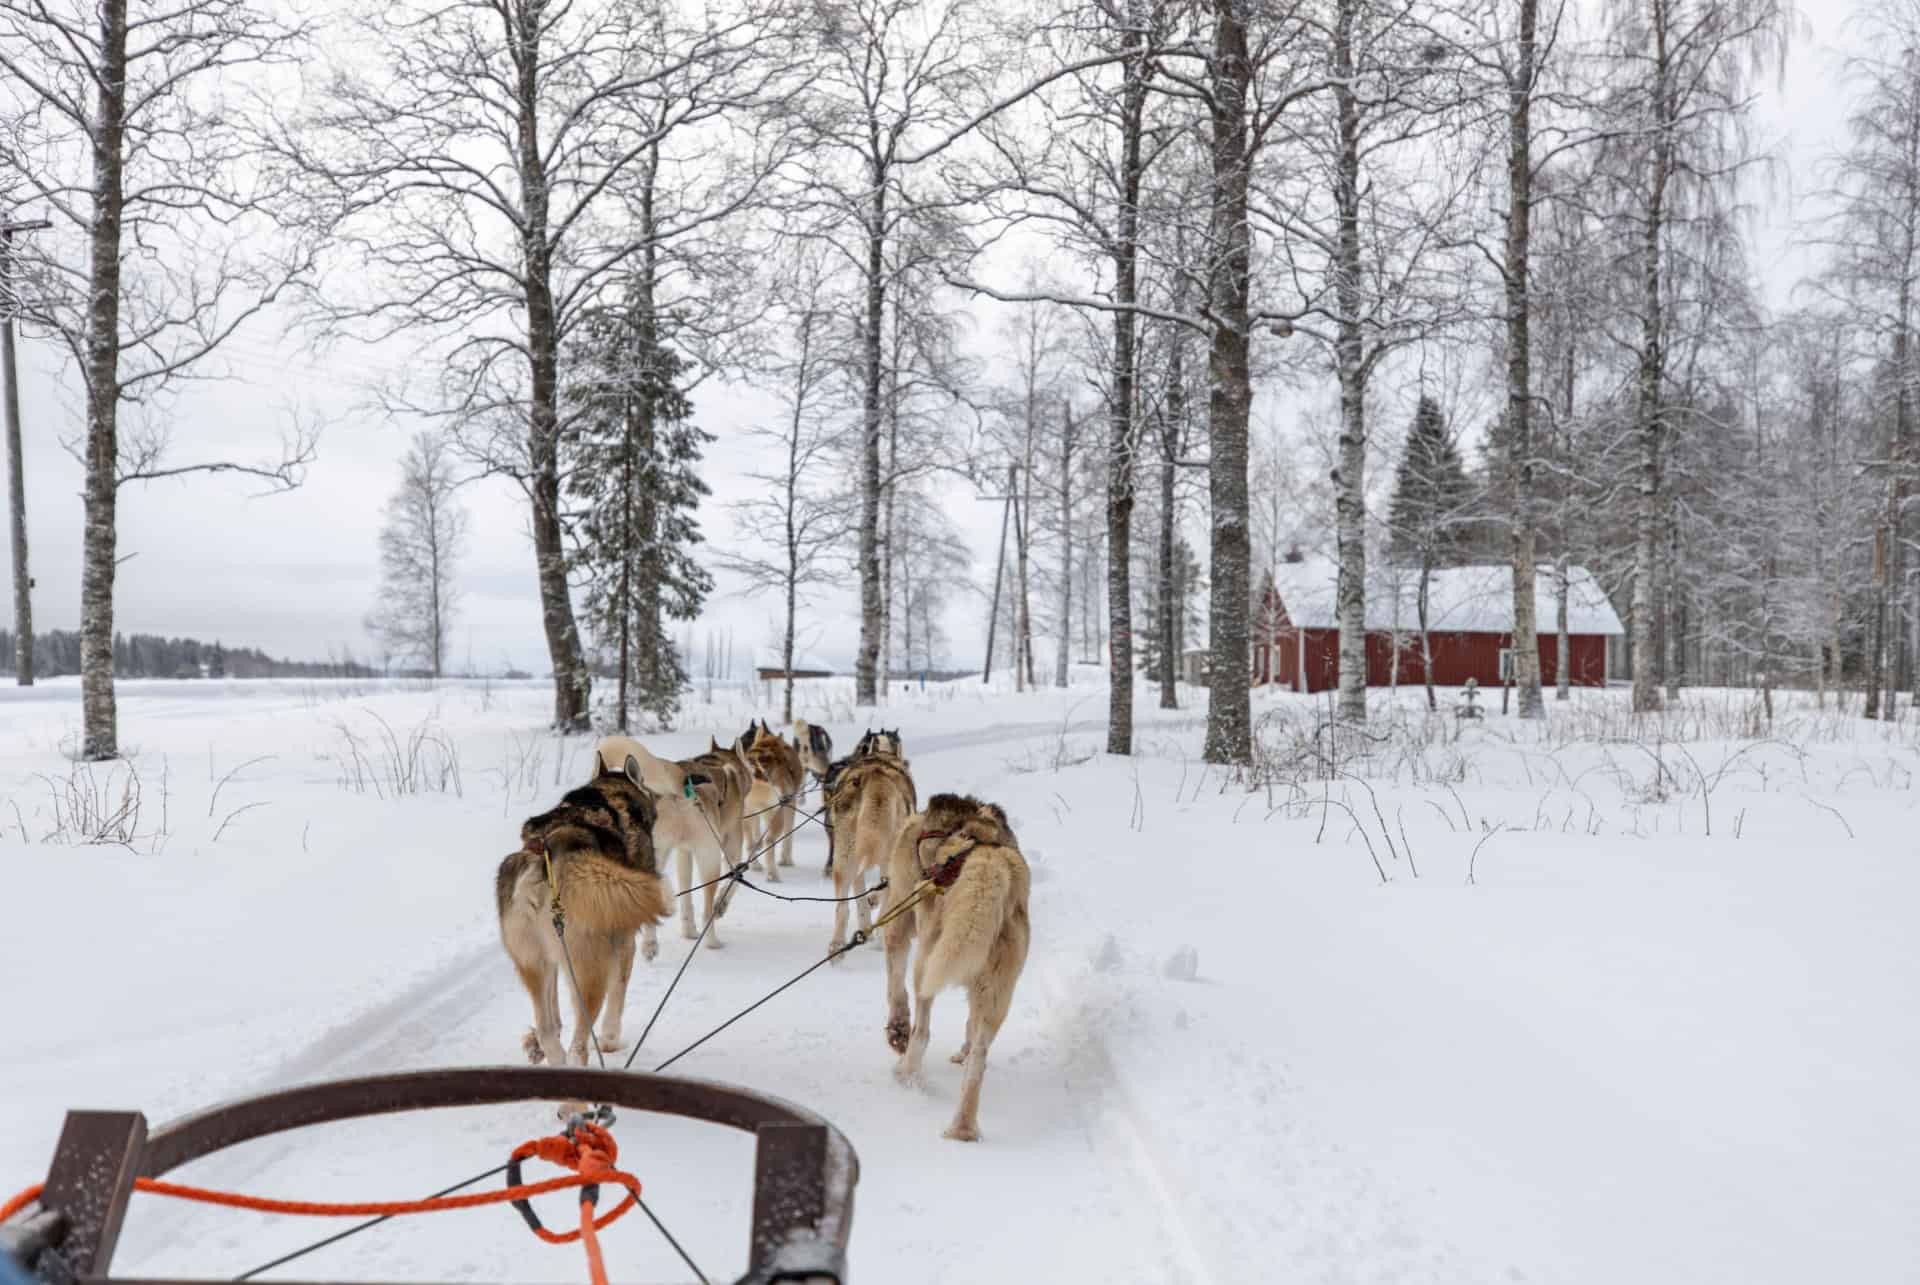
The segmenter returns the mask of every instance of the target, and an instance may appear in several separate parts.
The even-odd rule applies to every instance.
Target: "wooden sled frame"
[[[46,1285],[211,1285],[205,1280],[159,1281],[109,1276],[109,1267],[136,1179],[158,1177],[189,1162],[251,1139],[305,1126],[414,1110],[531,1101],[585,1100],[624,1109],[682,1116],[752,1132],[757,1139],[748,1271],[736,1285],[844,1285],[858,1160],[846,1136],[818,1115],[776,1098],[709,1081],[669,1076],[576,1068],[486,1067],[404,1073],[318,1083],[231,1102],[172,1122],[150,1136],[139,1112],[69,1111],[38,1203],[0,1230],[0,1250],[24,1259]]]

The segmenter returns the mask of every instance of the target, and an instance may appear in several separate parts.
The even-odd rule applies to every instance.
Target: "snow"
[[[1511,633],[1512,627],[1512,569],[1502,563],[1435,569],[1429,574],[1428,615],[1430,631]],[[1274,569],[1274,585],[1293,625],[1298,628],[1337,629],[1337,562],[1312,555],[1296,563],[1282,563]],[[1367,630],[1414,629],[1418,625],[1418,572],[1416,567],[1370,565],[1365,619]],[[1585,567],[1568,567],[1568,627],[1571,634],[1624,636],[1624,626],[1597,580]],[[1544,566],[1536,572],[1536,608],[1542,634],[1556,629],[1559,590],[1553,568]]]
[[[1017,695],[973,680],[901,690],[871,721],[901,726],[920,790],[968,789],[1005,805],[1033,865],[1034,951],[988,1068],[979,1145],[947,1143],[964,998],[941,999],[924,1091],[893,1083],[877,946],[816,974],[686,1058],[674,1072],[737,1083],[816,1109],[847,1133],[861,1159],[850,1265],[853,1281],[1768,1282],[1909,1280],[1920,1274],[1920,1232],[1909,1207],[1920,1164],[1920,1106],[1907,1087],[1920,1056],[1920,958],[1911,946],[1920,721],[1882,727],[1789,695],[1769,730],[1742,693],[1700,693],[1657,725],[1634,727],[1619,691],[1579,692],[1539,727],[1501,719],[1463,728],[1375,692],[1372,739],[1326,737],[1311,697],[1257,693],[1265,778],[1254,787],[1198,760],[1205,692],[1181,690],[1189,709],[1159,712],[1143,689],[1139,758],[1101,756],[1103,688]],[[494,936],[490,879],[521,818],[584,774],[591,742],[540,730],[551,695],[541,683],[125,683],[120,712],[143,794],[130,847],[48,841],[78,713],[76,688],[0,689],[0,853],[9,892],[0,959],[14,1035],[0,1052],[0,1196],[42,1175],[66,1107],[141,1108],[155,1124],[223,1099],[336,1075],[516,1061],[529,1007]],[[263,1138],[180,1171],[184,1180],[301,1199],[417,1196],[489,1167],[551,1120],[532,1105],[396,1117]],[[744,1268],[752,1140],[729,1130],[623,1112],[614,1130],[653,1207],[715,1281]],[[578,1249],[541,1245],[498,1209],[392,1222],[263,1278],[579,1281]],[[697,956],[635,1065],[662,1061],[820,957],[832,910],[741,895],[729,913],[728,949]],[[138,1197],[113,1267],[117,1274],[232,1276],[332,1228]],[[602,1238],[616,1279],[687,1280],[656,1232],[632,1218]],[[764,711],[754,683],[691,703],[683,732],[650,741],[682,753]],[[415,775],[422,792],[393,794],[381,721],[403,751],[417,728],[438,732],[458,760]],[[627,1032],[636,1035],[684,953],[671,927],[629,991]],[[803,684],[797,711],[850,740],[861,730],[845,679]],[[783,890],[823,894],[821,838],[809,830]],[[126,768],[98,767],[99,796],[124,798]]]

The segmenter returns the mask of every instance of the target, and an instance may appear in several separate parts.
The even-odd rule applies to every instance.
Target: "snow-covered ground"
[[[1635,726],[1619,692],[1581,692],[1542,726],[1421,718],[1417,693],[1380,694],[1369,736],[1328,739],[1320,700],[1259,694],[1263,770],[1250,782],[1199,763],[1204,691],[1166,713],[1143,686],[1137,758],[1103,756],[1105,689],[1018,694],[966,682],[903,689],[871,722],[901,727],[921,790],[969,789],[1006,806],[1034,868],[1034,952],[987,1074],[979,1146],[942,1141],[959,1071],[934,1056],[924,1092],[892,1082],[877,945],[820,972],[675,1066],[808,1104],[845,1130],[863,1161],[850,1268],[863,1281],[1895,1281],[1920,1279],[1920,1115],[1915,916],[1920,903],[1920,722],[1883,726],[1787,697],[1770,726],[1743,693],[1697,693],[1674,715]],[[126,844],[73,844],[80,814],[128,806],[130,769],[69,763],[79,707],[71,684],[0,690],[0,986],[12,1035],[0,1050],[0,1196],[42,1175],[65,1107],[140,1107],[155,1123],[225,1098],[348,1073],[516,1060],[528,1005],[494,937],[490,880],[521,819],[584,776],[592,741],[541,731],[550,696],[540,683],[123,683],[121,726],[139,782]],[[182,1171],[185,1180],[300,1198],[408,1198],[485,1169],[551,1122],[543,1107],[517,1107],[390,1118],[263,1139]],[[654,1208],[716,1281],[744,1266],[751,1142],[744,1134],[624,1113],[615,1131]],[[392,1222],[277,1273],[308,1278],[579,1281],[578,1250],[543,1246],[499,1209]],[[635,1065],[660,1061],[820,956],[832,909],[739,895],[728,915],[725,950],[701,951]],[[328,1229],[139,1197],[114,1266],[119,1274],[232,1276]],[[663,751],[685,753],[771,709],[759,686],[697,693]],[[687,1272],[642,1219],[605,1238],[616,1279],[684,1280]],[[686,947],[670,927],[628,994],[628,1035],[637,1033]],[[845,682],[809,684],[804,708],[848,746],[860,731]],[[801,840],[792,891],[822,891],[820,835]],[[951,995],[936,1020],[935,1052],[957,1044],[965,1003]]]

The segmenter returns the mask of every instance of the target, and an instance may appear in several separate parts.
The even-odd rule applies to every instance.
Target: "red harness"
[[[966,859],[976,844],[970,845],[948,858],[930,872],[922,866],[923,877],[931,880],[935,887],[943,890],[952,886],[961,873]],[[944,839],[952,836],[952,831],[925,830],[919,835],[918,843],[923,843],[930,839]]]

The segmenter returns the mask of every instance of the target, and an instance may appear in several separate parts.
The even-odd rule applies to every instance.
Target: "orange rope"
[[[598,1228],[593,1217],[593,1204],[583,1199],[581,1203],[581,1224],[579,1233],[587,1258],[591,1285],[608,1285],[608,1278],[597,1234]]]
[[[575,1128],[577,1140],[558,1135],[524,1143],[513,1152],[513,1160],[539,1158],[576,1172],[543,1181],[516,1185],[492,1192],[409,1201],[373,1202],[319,1202],[272,1199],[183,1185],[142,1177],[135,1180],[136,1191],[264,1213],[328,1217],[382,1217],[463,1209],[519,1201],[560,1190],[612,1183],[627,1189],[624,1201],[596,1220],[592,1200],[581,1199],[581,1229],[563,1233],[535,1227],[536,1234],[549,1244],[584,1242],[594,1285],[606,1285],[607,1280],[596,1234],[637,1205],[642,1189],[637,1177],[613,1167],[619,1150],[609,1132],[597,1125],[582,1123]],[[41,1196],[45,1184],[33,1184],[0,1206],[1,1224]]]

